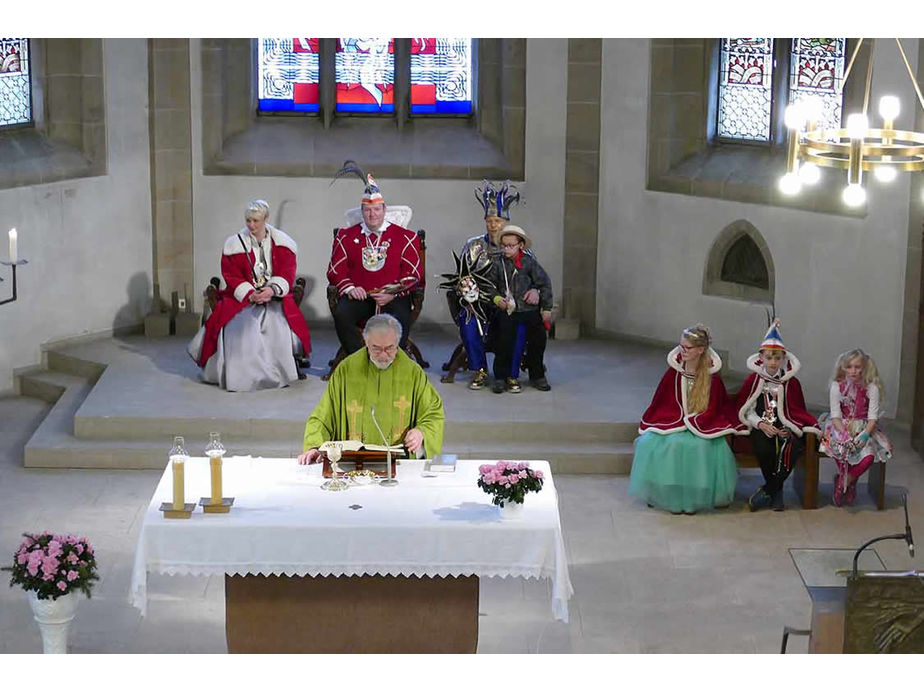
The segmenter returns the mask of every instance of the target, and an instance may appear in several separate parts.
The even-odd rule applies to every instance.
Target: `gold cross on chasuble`
[[[363,408],[355,398],[348,406],[347,410],[349,417],[349,430],[348,435],[350,440],[361,440],[360,435],[356,420],[358,414],[362,413]]]

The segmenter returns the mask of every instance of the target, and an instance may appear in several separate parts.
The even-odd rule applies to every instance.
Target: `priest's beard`
[[[381,362],[370,356],[370,360],[377,368],[381,370],[385,370],[395,361],[396,355],[389,358],[385,357],[387,360]]]

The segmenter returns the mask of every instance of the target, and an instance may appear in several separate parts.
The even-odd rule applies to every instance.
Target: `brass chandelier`
[[[796,103],[787,107],[784,118],[788,133],[787,168],[779,183],[780,190],[787,195],[798,194],[803,184],[810,185],[820,180],[820,167],[847,170],[847,184],[843,192],[843,202],[850,207],[861,207],[866,200],[866,192],[862,184],[864,171],[872,171],[878,181],[887,182],[894,180],[899,171],[924,171],[924,133],[894,129],[894,121],[900,110],[899,99],[894,96],[882,96],[879,105],[879,112],[883,120],[883,128],[869,128],[868,110],[873,68],[873,55],[871,51],[866,80],[862,113],[849,114],[845,128],[830,129],[819,126],[820,104],[809,100]],[[924,100],[900,40],[896,38],[896,42],[923,110]],[[862,43],[866,39],[860,39],[854,49],[844,75],[841,88],[842,92]]]

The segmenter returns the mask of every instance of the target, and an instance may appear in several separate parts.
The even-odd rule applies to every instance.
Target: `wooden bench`
[[[818,449],[818,436],[812,432],[804,434],[806,445],[805,453],[791,472],[793,486],[802,503],[803,509],[816,509],[818,505],[819,459],[828,456]],[[759,462],[754,454],[749,436],[731,436],[725,437],[735,456],[738,466],[744,468],[760,468]],[[885,508],[885,463],[875,462],[867,472],[867,489],[880,511]],[[729,397],[732,402],[736,401],[737,394],[733,393]]]

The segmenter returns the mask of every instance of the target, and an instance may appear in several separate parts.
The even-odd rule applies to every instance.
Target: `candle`
[[[172,463],[173,477],[173,510],[185,510],[185,491],[184,486],[185,464],[184,459],[174,459]]]
[[[17,247],[17,232],[15,228],[12,228],[9,232],[9,248],[10,262],[16,263],[18,258]]]
[[[222,504],[222,456],[219,454],[209,456],[211,479],[211,498],[210,502],[213,506]]]

